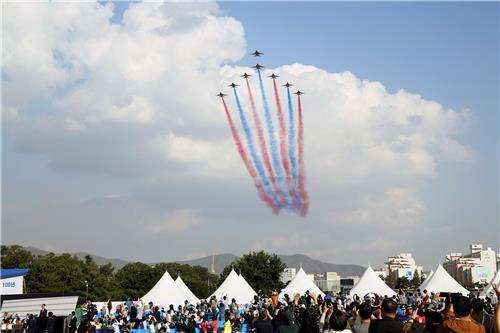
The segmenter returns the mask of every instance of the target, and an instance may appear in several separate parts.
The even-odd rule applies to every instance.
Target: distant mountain
[[[318,272],[336,272],[341,276],[361,276],[365,269],[364,267],[358,265],[348,264],[333,264],[313,259],[305,255],[298,254],[292,255],[278,255],[287,267],[299,269],[301,266],[307,273]],[[227,253],[215,255],[215,274],[221,273],[226,266],[238,259],[238,256]],[[96,263],[100,265],[111,263],[115,269],[119,269],[126,265],[129,261],[114,258],[112,259],[100,256],[90,254]],[[207,256],[200,258],[191,260],[177,261],[178,263],[192,265],[198,265],[206,268],[211,272],[212,256]],[[26,249],[37,255],[42,255],[50,252],[33,247],[26,247]],[[88,253],[84,252],[71,253],[80,259],[84,259]]]
[[[364,267],[358,265],[346,264],[336,264],[328,263],[313,259],[307,256],[299,254],[292,255],[278,255],[287,267],[299,269],[301,267],[307,272],[336,272],[342,276],[361,276],[365,269]],[[228,264],[239,258],[232,254],[221,254],[219,255],[215,255],[215,271],[218,275]],[[194,265],[199,265],[211,270],[212,256],[208,256],[199,259],[183,261],[179,261],[179,263]]]
[[[80,259],[84,259],[89,254],[98,265],[104,265],[108,263],[111,263],[115,269],[119,269],[126,265],[129,261],[113,258],[108,258],[91,254],[84,252],[77,252],[69,254],[74,255]],[[24,247],[28,250],[33,254],[38,255],[44,255],[50,252],[48,251],[42,250],[38,248],[32,247]]]
[[[215,264],[215,273],[218,274],[222,272],[225,267],[234,261],[238,259],[238,257],[232,254],[225,253],[223,254],[219,254],[214,256]],[[207,268],[211,273],[212,256],[208,256],[197,259],[181,261],[177,261],[178,263],[192,265],[192,266],[197,265]]]
[[[295,254],[293,255],[278,255],[281,259],[287,266],[291,268],[293,267],[298,269],[301,267],[307,272],[337,272],[341,276],[361,276],[365,269],[366,268],[358,265],[350,264],[336,264],[328,263],[313,259],[307,256],[300,254]]]

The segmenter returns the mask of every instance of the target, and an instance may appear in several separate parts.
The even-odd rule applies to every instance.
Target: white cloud
[[[161,236],[167,232],[173,232],[177,233],[189,230],[199,225],[200,219],[198,215],[195,211],[188,209],[180,209],[168,213],[163,216],[160,220],[155,220],[145,224],[144,230],[144,234]]]
[[[12,107],[4,107],[6,108],[2,108],[2,121],[7,122],[13,122],[19,119],[19,113],[16,108]]]
[[[361,194],[358,199],[357,208],[351,209],[345,212],[332,212],[331,218],[332,222],[339,221],[357,224],[370,225],[374,225],[382,229],[407,228],[411,227],[417,222],[424,210],[424,204],[417,198],[412,190],[405,188],[388,188],[382,193],[376,192],[367,194]]]

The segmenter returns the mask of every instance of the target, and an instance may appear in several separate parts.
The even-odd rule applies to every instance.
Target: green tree
[[[410,284],[412,288],[418,288],[422,282],[421,279],[420,275],[418,271],[419,270],[415,270],[413,277],[410,282],[411,282]]]
[[[31,252],[18,245],[7,246],[3,245],[1,247],[1,259],[0,263],[2,268],[6,269],[7,268],[27,268],[31,267],[34,257]]]
[[[50,253],[43,255],[34,255],[28,250],[18,245],[6,246],[1,245],[1,268],[29,268],[28,274],[25,279],[26,287],[26,292],[34,293],[57,292],[79,292],[81,296],[79,301],[83,302],[87,294],[86,280],[88,285],[88,297],[94,301],[105,301],[110,298],[114,300],[124,300],[129,297],[136,299],[146,294],[158,281],[167,269],[175,280],[179,273],[187,286],[198,296],[202,298],[212,293],[217,285],[219,280],[217,275],[211,274],[205,267],[173,263],[163,263],[152,266],[138,262],[125,265],[122,269],[116,271],[110,263],[103,265],[97,265],[89,254],[82,260],[70,254],[57,255]]]
[[[126,299],[129,297],[136,299],[143,296],[151,289],[161,276],[152,266],[138,262],[130,263],[121,268],[115,275],[115,282],[119,292],[117,296],[120,299]]]
[[[76,257],[69,254],[63,254],[58,256],[53,253],[48,254],[35,257],[26,277],[26,283],[27,291],[33,293],[56,292],[79,292],[85,296],[85,281],[87,278],[83,269],[81,261]]]
[[[397,289],[406,289],[410,288],[411,284],[411,281],[405,276],[398,278],[397,283]]]
[[[385,279],[383,279],[388,286],[392,288],[395,288],[396,287],[396,283],[397,283],[396,279],[389,274]]]
[[[280,279],[280,275],[286,267],[286,266],[276,254],[272,255],[263,251],[258,252],[251,252],[243,256],[229,265],[225,267],[221,275],[220,282],[221,284],[233,269],[243,276],[256,292],[269,295],[274,290],[281,290],[284,286]]]

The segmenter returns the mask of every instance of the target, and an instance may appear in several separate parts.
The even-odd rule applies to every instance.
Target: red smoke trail
[[[279,127],[279,132],[278,132],[280,144],[280,153],[282,162],[286,177],[286,181],[288,190],[293,202],[293,208],[294,210],[299,206],[293,194],[292,188],[292,184],[291,171],[287,153],[288,151],[286,137],[286,126],[284,116],[282,110],[278,92],[276,80],[273,79],[274,90],[275,100],[277,108],[277,112]]]
[[[224,107],[227,117],[231,132],[239,153],[242,159],[247,170],[251,176],[257,189],[260,199],[266,203],[272,210],[274,214],[277,214],[279,210],[274,204],[272,199],[265,193],[261,183],[257,176],[257,172],[255,168],[249,159],[246,152],[239,135],[236,129],[226,103],[224,99],[222,99]]]
[[[299,166],[298,167],[299,171],[298,184],[299,194],[303,202],[303,206],[301,211],[301,215],[304,216],[307,214],[309,203],[308,195],[305,186],[305,175],[304,152],[304,136],[303,121],[301,103],[300,95],[298,95],[298,123],[299,121],[298,129],[298,162]]]
[[[273,171],[268,151],[267,149],[265,137],[261,122],[257,112],[254,100],[253,95],[249,82],[248,78],[246,78],[246,83],[251,106],[254,120],[258,136],[259,144],[263,159],[266,170],[269,175],[270,179],[273,189],[278,196],[281,202],[283,207],[286,207],[287,205],[286,201],[282,193],[277,184],[275,175]]]

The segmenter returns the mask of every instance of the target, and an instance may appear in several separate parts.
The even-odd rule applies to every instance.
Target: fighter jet
[[[273,80],[277,78],[278,77],[280,76],[278,75],[277,75],[273,73],[274,74],[269,75],[268,77],[272,78]]]
[[[263,55],[263,53],[258,51],[257,49],[256,51],[250,54],[256,57],[260,57],[259,56]]]
[[[265,66],[258,64],[257,64],[254,66],[252,67],[256,69],[259,70]]]
[[[297,90],[294,94],[298,95],[299,96],[305,93],[303,92],[302,92],[299,90]]]
[[[227,86],[230,87],[234,89],[235,88],[238,86],[240,86],[234,83],[232,83],[229,85]]]
[[[287,83],[282,86],[285,87],[290,88],[288,87],[293,86],[293,84],[291,84],[287,82]]]
[[[245,78],[245,79],[251,76],[252,75],[248,74],[245,72],[244,74],[239,77],[241,77]]]
[[[215,96],[217,96],[221,98],[224,98],[224,96],[228,96],[227,95],[221,92],[220,93]]]

